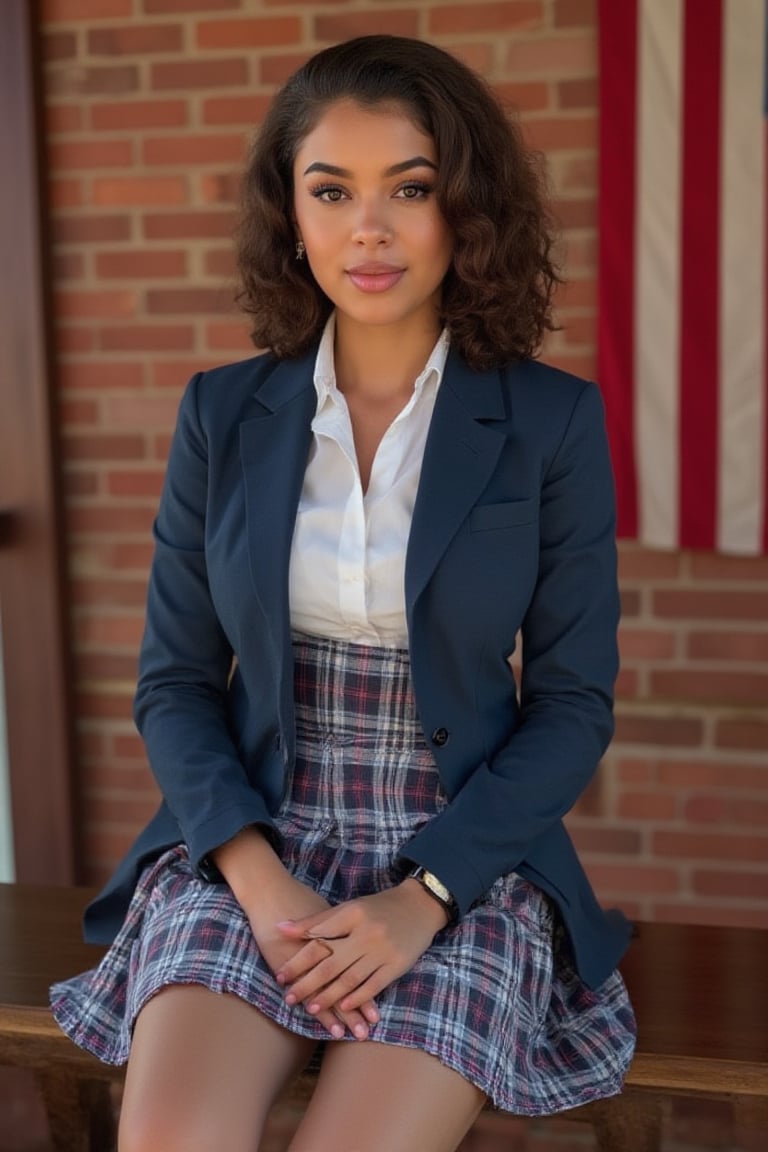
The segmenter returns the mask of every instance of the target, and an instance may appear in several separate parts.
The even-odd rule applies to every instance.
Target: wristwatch
[[[448,916],[449,923],[454,921],[458,914],[458,907],[456,901],[449,890],[436,875],[419,864],[408,873],[408,878],[414,879],[438,902],[442,905]]]

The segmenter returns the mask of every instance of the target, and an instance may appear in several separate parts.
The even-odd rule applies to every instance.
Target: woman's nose
[[[353,239],[359,244],[378,245],[387,243],[391,240],[392,234],[391,225],[385,207],[377,200],[359,202],[354,225]]]

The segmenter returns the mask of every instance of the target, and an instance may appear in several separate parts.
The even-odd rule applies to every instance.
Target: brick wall
[[[238,170],[247,141],[276,84],[309,52],[333,40],[372,30],[420,35],[459,53],[519,106],[530,140],[548,153],[564,235],[569,284],[560,296],[561,331],[549,342],[548,359],[589,376],[595,371],[596,177],[597,106],[595,3],[590,0],[486,0],[480,3],[380,0],[41,0],[46,65],[47,165],[54,245],[55,361],[67,497],[67,539],[77,666],[80,827],[89,880],[104,878],[157,800],[130,717],[153,518],[174,416],[182,387],[193,370],[250,353],[243,323],[231,307],[231,239]],[[694,554],[659,554],[624,545],[621,556],[624,614],[617,739],[596,782],[570,820],[601,896],[645,916],[768,925],[768,672],[768,562]]]

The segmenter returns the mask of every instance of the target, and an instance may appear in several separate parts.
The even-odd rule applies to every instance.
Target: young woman
[[[246,173],[240,242],[241,296],[262,356],[195,376],[183,397],[158,518],[135,712],[164,799],[161,809],[87,916],[87,936],[113,944],[99,969],[53,989],[54,1012],[73,1040],[110,1062],[129,1061],[120,1128],[120,1152],[256,1150],[269,1107],[283,1084],[324,1045],[316,1090],[291,1145],[292,1152],[444,1152],[456,1147],[486,1101],[520,1114],[545,1114],[619,1091],[634,1045],[634,1020],[616,965],[629,938],[626,920],[600,910],[561,821],[592,776],[611,735],[618,607],[611,473],[597,388],[532,359],[551,318],[551,234],[534,163],[486,84],[449,55],[423,42],[375,35],[335,46],[315,55],[281,90],[259,135]],[[519,635],[523,646],[519,687],[509,665]]]

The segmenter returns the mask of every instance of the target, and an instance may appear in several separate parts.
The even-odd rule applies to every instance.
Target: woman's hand
[[[263,834],[257,827],[249,826],[214,851],[214,859],[249,921],[255,940],[266,963],[275,974],[303,948],[303,941],[293,940],[276,928],[278,921],[326,915],[332,910],[328,902],[288,872]],[[367,1040],[369,1023],[377,1023],[378,1013],[373,1001],[369,1000],[344,1013],[332,1002],[323,1011],[313,1013],[335,1038],[340,1039],[345,1035],[345,1027],[358,1039]]]
[[[252,910],[245,908],[259,950],[275,975],[303,949],[304,941],[292,939],[277,927],[278,920],[291,919],[304,919],[327,915],[332,912],[331,906],[313,890],[286,873],[277,886],[272,884],[268,893],[261,893],[253,903]],[[347,1029],[357,1039],[364,1040],[368,1037],[369,1025],[378,1021],[378,1013],[372,999],[366,998],[349,1010],[343,1010],[331,1000],[322,1010],[312,1013],[328,1030],[334,1038],[341,1039]],[[296,997],[290,1003],[299,1003],[302,998]],[[328,955],[327,947],[322,954]]]
[[[415,880],[407,879],[398,886],[336,906],[328,912],[322,912],[278,925],[284,939],[304,945],[276,971],[278,981],[289,988],[286,1000],[289,1004],[304,1002],[308,1012],[319,1017],[335,1004],[343,1013],[360,1009],[397,978],[410,969],[429,946],[434,936],[447,922],[446,912]]]

